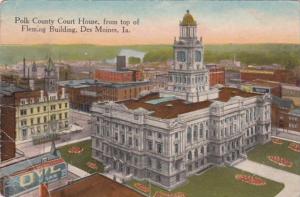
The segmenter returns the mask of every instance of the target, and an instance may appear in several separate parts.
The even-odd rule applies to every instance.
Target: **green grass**
[[[103,172],[103,165],[99,162],[91,158],[91,140],[87,140],[87,141],[80,142],[64,146],[59,148],[61,154],[63,158],[66,162],[83,170],[89,173],[102,172]],[[78,146],[84,148],[84,150],[82,153],[76,154],[72,154],[68,153],[69,148],[73,146]],[[87,167],[86,163],[90,161],[93,162],[94,162],[97,164],[98,168],[98,170],[94,170],[88,167]]]
[[[271,142],[268,143],[263,145],[259,145],[249,152],[248,153],[248,159],[267,165],[283,170],[291,172],[300,175],[300,153],[298,153],[289,149],[288,146],[290,142],[284,141],[282,142],[285,142],[281,145],[275,144]],[[267,157],[269,155],[277,155],[285,158],[293,162],[293,166],[291,168],[280,166],[268,160]]]
[[[215,167],[198,176],[189,177],[187,183],[171,191],[171,193],[179,192],[183,192],[189,197],[197,197],[201,196],[206,197],[265,197],[272,197],[279,193],[283,189],[284,185],[280,183],[275,182],[263,178],[268,183],[264,186],[255,186],[236,180],[235,177],[236,174],[250,174],[230,167]],[[151,194],[154,195],[156,191],[165,191],[157,186],[151,185]],[[128,183],[132,187],[136,181],[134,180]],[[148,185],[148,182],[142,182],[146,185]]]
[[[144,59],[145,62],[163,62],[172,59],[173,53],[172,45],[142,45],[120,46],[103,46],[83,44],[79,44],[75,45],[4,45],[0,46],[0,64],[9,65],[21,62],[24,56],[29,60],[46,60],[50,55],[54,61],[64,60],[68,61],[91,60],[101,60],[114,58],[119,52],[123,48],[131,49],[146,52]],[[204,59],[206,63],[216,63],[223,59],[231,59],[235,56],[237,60],[245,64],[262,65],[272,64],[274,63],[281,64],[289,68],[293,68],[300,65],[300,44],[224,44],[222,45],[205,45]]]

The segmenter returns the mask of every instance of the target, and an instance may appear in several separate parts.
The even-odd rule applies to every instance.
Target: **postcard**
[[[146,0],[142,1],[128,0],[0,0],[0,196],[48,197],[129,197],[142,196],[165,197],[300,197],[300,1],[270,1]]]

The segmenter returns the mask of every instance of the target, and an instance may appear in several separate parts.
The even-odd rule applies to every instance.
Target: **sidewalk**
[[[299,132],[299,135],[297,135],[292,133],[282,132],[281,132],[279,133],[275,136],[273,136],[271,137],[278,138],[283,140],[292,141],[290,142],[300,143],[300,134]]]
[[[279,182],[284,184],[284,188],[283,189],[280,193],[275,196],[278,197],[300,197],[300,176],[295,174],[291,173],[281,170],[268,166],[255,162],[248,160],[246,160],[240,163],[239,163],[234,166],[235,168],[249,172],[274,181]]]
[[[86,176],[90,175],[89,173],[78,168],[68,163],[68,171],[80,177],[81,178],[85,177]]]

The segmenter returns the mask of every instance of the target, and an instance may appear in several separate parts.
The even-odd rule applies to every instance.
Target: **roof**
[[[14,84],[5,83],[1,83],[0,81],[0,94],[9,96],[16,92],[22,92],[27,91],[27,89],[15,86]]]
[[[193,17],[189,12],[189,10],[187,10],[187,12],[184,16],[182,22],[181,21],[180,25],[185,26],[196,26],[196,22]]]
[[[96,80],[86,79],[82,79],[84,80],[75,80],[65,81],[59,82],[59,85],[67,87],[76,88],[84,88],[89,87],[94,85],[98,86],[102,86],[115,88],[119,88],[132,87],[142,85],[149,83],[149,81],[141,81],[125,82],[121,83],[111,82],[107,82]]]
[[[272,96],[272,103],[276,105],[280,108],[291,109],[294,105],[293,101],[291,99],[276,97],[278,96]]]
[[[159,97],[159,93],[152,93],[141,98],[137,100],[132,99],[118,102],[124,104],[127,108],[132,109],[144,108],[145,109],[154,112],[150,115],[152,116],[164,119],[169,119],[176,118],[178,115],[198,110],[208,108],[213,101],[208,101],[210,100],[199,102],[193,103],[189,103],[184,100],[180,99],[172,99],[174,98],[163,99]],[[219,93],[219,97],[217,100],[221,101],[226,102],[232,97],[236,96],[247,97],[252,97],[258,95],[253,93],[248,93],[235,88],[222,88]]]
[[[51,196],[52,197],[81,197],[79,196],[92,197],[96,196],[99,197],[121,197],[119,196],[126,197],[141,197],[145,196],[132,189],[124,185],[114,181],[102,175],[98,174],[94,174],[89,176],[88,176],[75,181],[67,185],[60,188],[54,190],[50,192]]]
[[[227,102],[231,98],[237,96],[239,96],[245,98],[252,97],[260,95],[260,94],[253,93],[247,92],[241,90],[236,88],[224,87],[225,88],[221,88],[219,94],[219,98],[215,100],[223,101],[221,102]]]
[[[264,80],[260,79],[255,79],[257,80],[254,80],[250,82],[247,82],[244,84],[255,85],[267,87],[273,88],[281,86],[280,85],[280,83],[275,81]]]
[[[300,116],[300,108],[296,108],[294,109],[289,113],[295,115]]]

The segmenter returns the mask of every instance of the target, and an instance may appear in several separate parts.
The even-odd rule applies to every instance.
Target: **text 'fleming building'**
[[[197,24],[193,17],[188,10],[180,24],[180,38],[174,41],[174,63],[169,71],[168,84],[166,90],[160,92],[147,95],[136,100],[129,100],[117,102],[95,103],[92,107],[94,133],[92,137],[92,143],[93,157],[103,163],[107,169],[131,176],[140,180],[146,180],[170,190],[186,181],[187,177],[214,165],[230,165],[239,160],[246,158],[246,151],[255,145],[266,143],[271,139],[270,96],[244,92],[238,89],[231,88],[213,89],[209,87],[209,72],[203,64],[203,56],[204,50],[202,39],[197,37]]]

